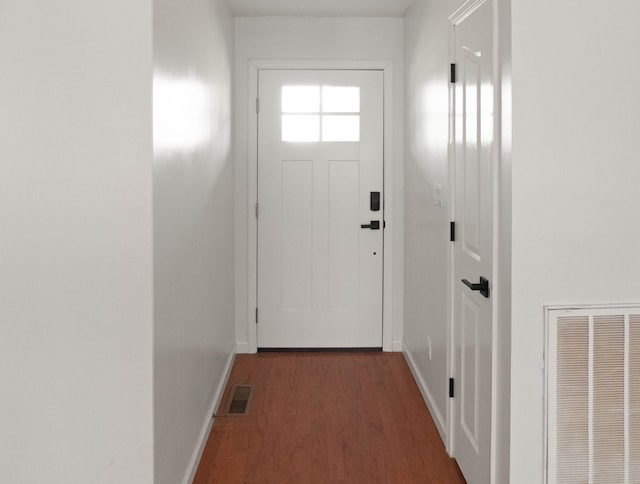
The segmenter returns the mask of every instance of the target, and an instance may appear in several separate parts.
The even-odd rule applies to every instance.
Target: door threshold
[[[382,347],[351,347],[341,348],[330,347],[326,348],[318,347],[312,348],[258,348],[257,353],[289,353],[310,352],[308,353],[317,352],[382,352]]]

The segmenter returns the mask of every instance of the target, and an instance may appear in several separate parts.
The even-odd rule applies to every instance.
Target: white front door
[[[258,348],[289,348],[382,347],[383,201],[383,72],[377,71],[322,70],[259,70],[258,161]]]
[[[490,482],[491,440],[492,297],[490,280],[493,273],[493,207],[492,184],[492,153],[494,142],[493,105],[494,99],[491,1],[480,4],[467,16],[454,26],[455,44],[456,83],[454,90],[455,115],[454,122],[455,141],[454,154],[454,208],[457,233],[454,248],[453,274],[455,370],[454,407],[454,456],[469,484],[484,484]]]

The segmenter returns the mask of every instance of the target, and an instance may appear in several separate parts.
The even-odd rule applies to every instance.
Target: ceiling
[[[414,0],[226,0],[235,16],[313,16],[318,17],[322,16],[333,17],[401,17]]]

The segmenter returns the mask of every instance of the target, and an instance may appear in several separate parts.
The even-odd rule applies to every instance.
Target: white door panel
[[[491,386],[492,318],[491,287],[484,295],[480,290],[480,282],[491,279],[493,272],[493,227],[492,154],[494,139],[493,97],[492,4],[487,1],[476,6],[475,10],[454,26],[457,77],[454,92],[455,117],[454,122],[455,137],[454,156],[454,216],[459,227],[453,253],[454,333],[456,390],[454,395],[453,453],[466,479],[469,484],[488,484],[490,480],[491,452]],[[463,279],[472,286],[465,285]]]
[[[478,339],[479,325],[481,318],[481,309],[467,294],[462,293],[462,319],[460,329],[460,344],[461,348],[460,375],[460,424],[470,444],[477,452],[479,448],[478,422],[479,416],[479,397],[480,385],[478,372],[479,368],[479,343]]]
[[[259,74],[258,191],[259,210],[258,231],[258,348],[352,347],[382,347],[382,248],[383,210],[370,211],[370,192],[383,190],[383,74],[378,71],[262,70]],[[367,224],[372,220],[380,222],[380,230],[361,229],[361,224]]]

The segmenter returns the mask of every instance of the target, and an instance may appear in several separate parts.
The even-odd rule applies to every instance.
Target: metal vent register
[[[253,390],[253,387],[249,385],[237,385],[233,387],[232,395],[228,409],[227,414],[232,415],[242,415],[247,414],[248,409]]]
[[[545,357],[546,383],[546,484],[640,484],[640,306],[602,307],[552,308],[547,311],[547,344]]]

